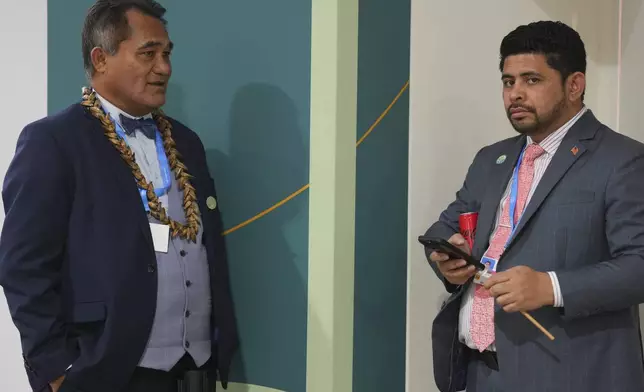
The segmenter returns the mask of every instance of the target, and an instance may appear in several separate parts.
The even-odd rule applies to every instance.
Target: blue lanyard
[[[157,131],[155,140],[158,159],[163,183],[162,187],[154,189],[156,196],[160,197],[166,194],[169,190],[171,186],[171,171],[165,151],[163,147],[163,144],[160,132]],[[116,131],[120,138],[129,146],[124,130],[118,122],[111,118],[115,125]],[[146,212],[148,212],[149,208],[147,194],[147,190],[139,188],[139,192]]]
[[[518,174],[519,170],[526,147],[524,147],[518,159],[517,165],[515,166],[511,180],[509,207],[509,216],[511,231],[511,233],[505,245],[506,249],[514,235],[523,213],[521,215],[516,223],[514,221],[514,216],[516,211],[516,207],[518,194]]]

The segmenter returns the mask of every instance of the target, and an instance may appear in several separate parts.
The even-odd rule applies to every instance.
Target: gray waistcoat
[[[170,370],[187,351],[200,367],[211,357],[211,327],[210,323],[211,305],[210,277],[205,247],[201,244],[202,230],[199,230],[196,244],[179,239],[170,239],[167,253],[156,252],[158,283],[156,313],[146,349],[138,366],[162,370]],[[154,140],[146,138],[140,131],[135,132],[125,138],[135,155],[135,159],[146,179],[153,182],[156,188],[162,186],[162,179]],[[170,191],[159,199],[170,217],[182,223],[186,222],[182,206],[183,195],[173,177]],[[106,111],[118,122],[121,111],[110,103],[99,97]],[[156,219],[150,217],[150,222],[159,223]]]
[[[146,349],[139,366],[161,370],[170,370],[187,351],[199,366],[203,365],[211,356],[210,328],[211,304],[210,277],[205,247],[201,244],[202,230],[200,230],[195,244],[179,239],[171,239],[166,253],[156,253],[158,277],[158,288],[155,318]],[[135,155],[135,159],[146,179],[158,187],[162,186],[162,179],[154,140],[148,139],[138,130],[124,137]],[[185,218],[182,206],[183,195],[173,177],[170,191],[159,199],[170,217],[185,224]],[[130,117],[101,96],[97,95],[105,111],[119,124],[120,114]],[[149,217],[151,222],[158,223],[156,219]]]
[[[198,234],[196,244],[180,239],[171,239],[168,248],[168,253],[156,253],[158,277],[158,287],[155,319],[147,347],[139,366],[169,371],[187,351],[200,367],[211,357],[211,328],[210,324],[211,304],[210,278],[205,247],[201,244],[202,230]],[[182,205],[183,195],[173,178],[172,186],[167,196],[169,216],[182,223],[186,222]],[[156,219],[149,217],[151,222],[158,223]]]

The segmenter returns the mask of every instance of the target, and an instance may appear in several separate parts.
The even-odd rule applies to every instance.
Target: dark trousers
[[[130,381],[124,391],[125,392],[181,392],[178,388],[178,381],[182,378],[184,373],[191,370],[205,369],[209,367],[210,361],[200,368],[195,363],[189,354],[185,354],[179,362],[168,372],[157,370],[137,367]],[[212,390],[214,392],[214,384]]]
[[[198,370],[205,370],[211,368],[211,364],[212,359],[208,361],[202,367],[198,367],[187,352],[169,372],[139,367],[136,368],[128,384],[121,392],[184,392],[179,387],[179,381],[184,378],[186,372]],[[59,392],[80,392],[80,390],[72,385],[68,382],[63,382]],[[208,392],[215,392],[215,375],[211,373],[210,378],[211,388],[208,388]],[[201,390],[187,389],[196,392],[201,392]],[[48,387],[43,391],[40,392],[50,391]]]

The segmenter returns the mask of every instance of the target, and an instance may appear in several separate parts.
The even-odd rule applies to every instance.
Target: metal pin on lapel
[[[506,160],[507,156],[506,155],[502,155],[497,158],[496,162],[497,166],[498,164],[502,164]]]
[[[571,151],[574,156],[576,156],[579,151],[578,147],[577,146],[573,146],[575,147],[572,147]]]
[[[217,204],[215,197],[209,196],[206,201],[206,203],[207,207],[211,210],[213,210],[216,208]]]

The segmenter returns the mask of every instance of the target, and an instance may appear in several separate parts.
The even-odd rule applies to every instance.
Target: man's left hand
[[[543,272],[538,272],[527,266],[517,266],[509,269],[505,271],[493,274],[485,283],[484,286],[496,300],[498,304],[502,306],[504,311],[509,312],[528,311],[554,304],[554,296],[552,282],[548,274]]]

